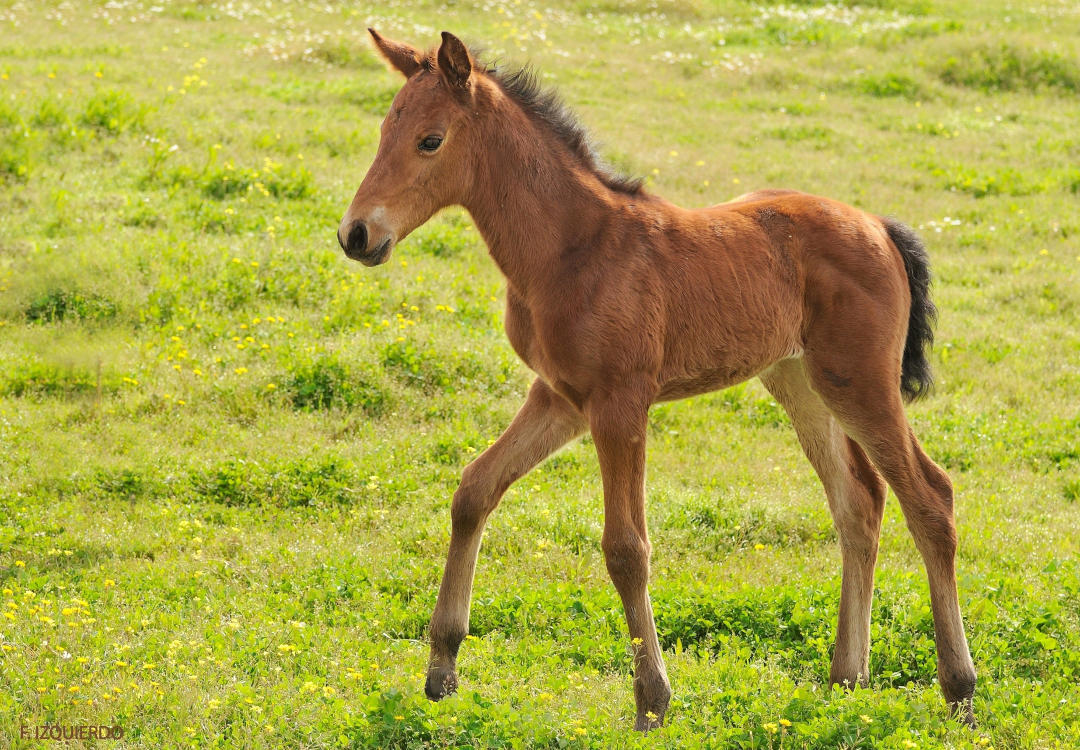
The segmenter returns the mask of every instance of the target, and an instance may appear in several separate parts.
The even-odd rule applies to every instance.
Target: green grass
[[[891,0],[833,5],[720,0],[520,3],[501,5],[166,2],[0,4],[0,609],[0,747],[40,747],[20,737],[20,726],[91,723],[125,728],[117,747],[415,747],[1074,748],[1080,745],[1080,191],[1079,15],[1069,3]],[[532,61],[578,110],[613,164],[646,177],[650,189],[685,205],[706,205],[761,186],[792,187],[831,196],[918,227],[933,257],[938,308],[935,394],[908,410],[916,432],[957,484],[960,596],[979,677],[974,734],[950,722],[937,686],[925,574],[894,499],[887,505],[873,613],[872,689],[846,693],[827,687],[839,587],[839,554],[823,494],[780,409],[756,382],[651,410],[648,507],[654,551],[651,593],[675,695],[667,726],[643,739],[632,734],[631,664],[622,611],[602,563],[600,483],[590,440],[572,446],[512,487],[485,534],[458,696],[435,705],[423,699],[424,638],[448,541],[450,500],[462,467],[497,437],[522,400],[530,378],[501,333],[503,284],[466,214],[448,209],[400,245],[390,265],[368,270],[343,258],[333,232],[377,147],[380,120],[400,83],[369,51],[365,26],[417,44],[434,44],[445,27],[507,63]]]

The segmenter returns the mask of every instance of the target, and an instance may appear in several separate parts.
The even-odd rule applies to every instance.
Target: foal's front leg
[[[525,402],[506,431],[486,450],[463,471],[461,483],[453,498],[451,510],[452,528],[448,557],[429,631],[431,646],[425,691],[429,698],[437,701],[457,688],[456,659],[458,649],[468,630],[471,593],[476,562],[485,522],[511,484],[568,441],[584,432],[586,423],[583,415],[538,378],[533,384]]]
[[[639,394],[623,393],[589,405],[587,409],[591,431],[596,447],[603,480],[605,517],[602,545],[609,574],[622,600],[632,645],[636,710],[635,729],[644,731],[661,725],[670,701],[671,692],[654,622],[648,589],[650,545],[648,541],[644,501],[644,486],[648,400]]]

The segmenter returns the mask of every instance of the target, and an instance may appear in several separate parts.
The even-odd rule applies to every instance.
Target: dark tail
[[[934,341],[933,325],[937,318],[937,309],[930,297],[931,278],[928,255],[922,242],[912,229],[904,224],[891,218],[882,218],[883,224],[891,240],[900,251],[909,282],[911,302],[907,335],[902,361],[901,390],[906,401],[910,402],[926,395],[934,384],[927,351]]]

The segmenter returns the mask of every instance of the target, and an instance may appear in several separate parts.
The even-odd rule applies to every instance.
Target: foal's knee
[[[468,534],[475,530],[497,506],[500,496],[484,475],[471,464],[463,471],[461,481],[452,499],[451,512],[452,524],[454,531]]]
[[[860,516],[834,517],[834,522],[837,529],[840,545],[846,560],[848,556],[856,560],[873,562],[876,558],[879,546],[880,522],[878,518],[861,515]]]
[[[846,550],[862,555],[876,555],[885,499],[885,482],[875,473],[859,474],[855,467],[848,467],[852,478],[839,491],[835,500],[831,497],[833,517],[840,539],[841,546]]]
[[[650,544],[635,531],[611,532],[605,530],[601,544],[609,574],[618,588],[646,583],[648,579]]]

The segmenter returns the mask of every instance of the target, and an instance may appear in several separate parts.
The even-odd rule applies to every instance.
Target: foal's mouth
[[[392,238],[388,237],[370,252],[362,253],[353,253],[346,249],[345,253],[349,258],[360,262],[366,266],[371,267],[379,265],[385,262],[388,258],[394,244]]]

